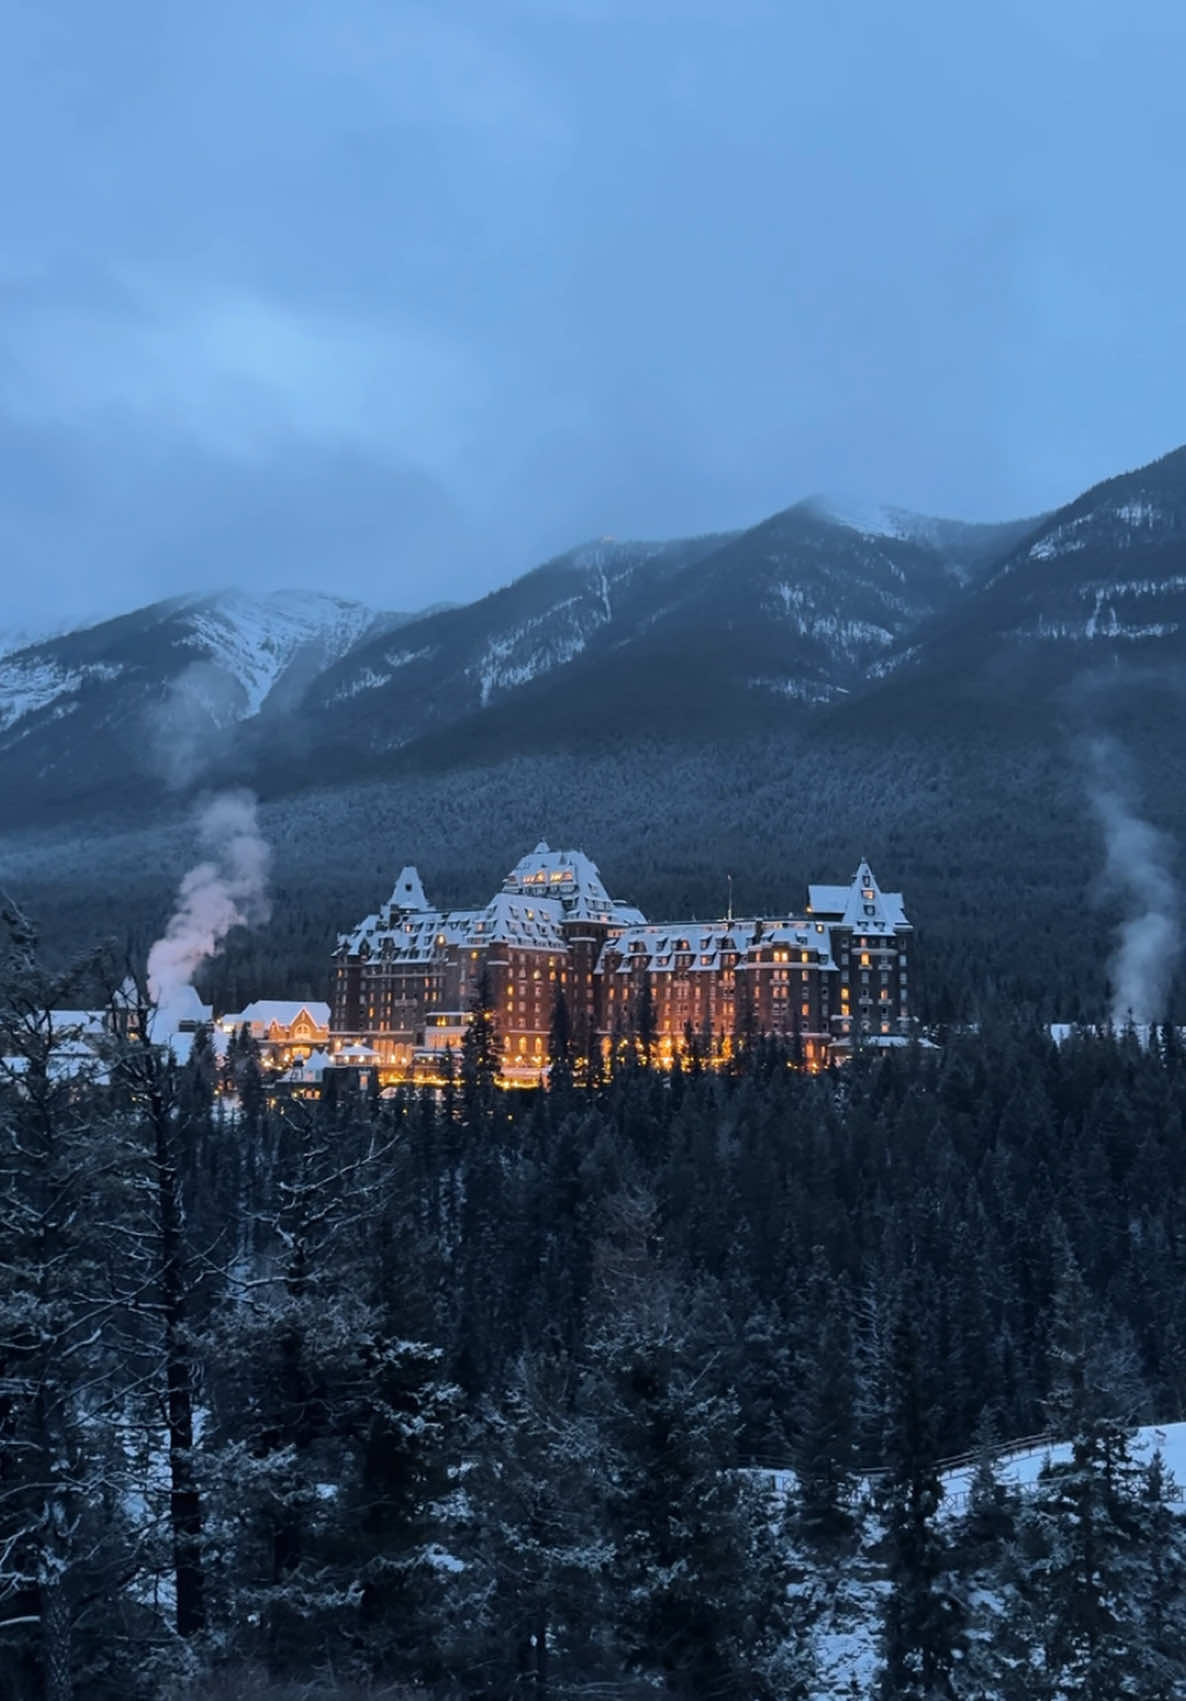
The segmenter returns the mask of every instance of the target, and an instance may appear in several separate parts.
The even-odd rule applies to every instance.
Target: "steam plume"
[[[1170,846],[1164,835],[1135,812],[1125,776],[1122,753],[1112,739],[1100,739],[1091,744],[1092,804],[1104,834],[1106,850],[1106,881],[1123,898],[1127,913],[1110,967],[1113,989],[1112,1019],[1117,1026],[1158,1022],[1165,1019],[1180,943],[1180,895],[1169,865]]]
[[[237,925],[264,923],[269,913],[267,890],[270,848],[258,829],[255,797],[244,790],[217,795],[202,809],[198,824],[200,840],[207,856],[184,876],[179,889],[177,905],[163,936],[154,943],[148,957],[148,991],[157,1008],[157,1028],[166,1035],[175,1029],[177,1016],[186,1006],[185,993],[199,964],[216,953],[230,929]]]

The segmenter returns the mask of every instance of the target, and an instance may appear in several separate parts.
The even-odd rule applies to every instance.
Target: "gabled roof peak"
[[[415,866],[407,865],[400,871],[389,902],[389,907],[394,910],[414,912],[427,912],[430,908],[419,874]]]

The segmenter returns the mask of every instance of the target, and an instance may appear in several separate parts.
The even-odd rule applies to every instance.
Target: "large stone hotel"
[[[910,1030],[909,979],[910,928],[900,894],[882,891],[865,861],[847,886],[812,885],[802,916],[651,923],[637,910],[610,897],[593,862],[580,851],[553,851],[543,842],[517,864],[485,908],[443,911],[431,907],[415,867],[404,868],[387,903],[339,940],[334,962],[330,1039],[333,1060],[375,1067],[383,1080],[437,1077],[447,1048],[459,1048],[484,975],[506,1082],[537,1082],[546,1069],[549,1033],[557,994],[562,988],[578,1053],[597,1047],[606,1055],[645,1037],[660,1063],[695,1046],[706,1061],[726,1058],[742,1036],[769,1035],[784,1037],[810,1070],[862,1043],[898,1043]]]

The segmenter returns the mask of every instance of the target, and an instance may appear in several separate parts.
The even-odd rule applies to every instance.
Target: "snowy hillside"
[[[791,1586],[792,1596],[811,1624],[809,1701],[878,1701],[884,1615],[891,1589],[884,1517],[877,1504],[874,1483],[864,1482],[858,1487],[858,1519],[848,1554],[831,1565],[791,1547],[797,1577]],[[1015,1493],[1021,1506],[1043,1494],[1043,1472],[1070,1464],[1071,1447],[1040,1441],[1001,1447],[993,1468],[1001,1493]],[[1186,1517],[1186,1423],[1141,1427],[1130,1437],[1129,1452],[1135,1466],[1146,1469],[1157,1454],[1168,1477],[1165,1501],[1170,1512]],[[937,1526],[953,1544],[952,1555],[966,1564],[959,1526],[969,1513],[976,1467],[969,1463],[940,1471],[943,1495],[938,1507]],[[985,1588],[985,1579],[968,1576],[960,1585],[973,1631],[981,1620],[981,1635],[1005,1609],[1007,1592]],[[766,1473],[782,1517],[793,1507],[795,1484],[793,1472]],[[983,1701],[1004,1701],[996,1692]]]
[[[61,718],[76,712],[84,688],[157,673],[166,689],[180,679],[219,722],[249,718],[259,712],[286,671],[303,661],[313,673],[336,661],[382,620],[373,609],[329,595],[276,593],[258,598],[234,590],[210,595],[184,597],[60,638],[43,640],[0,658],[0,729],[20,738],[38,717]]]
[[[182,643],[199,659],[217,668],[242,689],[244,719],[259,712],[284,672],[303,654],[320,670],[351,650],[376,624],[376,612],[363,605],[321,593],[276,593],[261,598],[230,590],[213,598],[196,600],[190,605],[189,631]]]
[[[1001,1483],[1018,1490],[1024,1495],[1035,1490],[1042,1472],[1049,1464],[1064,1465],[1071,1461],[1070,1445],[1037,1441],[1004,1448],[999,1454],[997,1474]],[[1156,1452],[1160,1454],[1163,1465],[1173,1479],[1179,1496],[1186,1487],[1186,1421],[1159,1426],[1144,1426],[1135,1431],[1131,1444],[1132,1458],[1147,1466]],[[969,1464],[954,1467],[943,1473],[944,1498],[940,1514],[950,1516],[965,1509],[975,1473],[975,1465]],[[1170,1501],[1180,1513],[1186,1514],[1186,1499],[1176,1498]]]
[[[1043,516],[1004,522],[975,523],[922,514],[901,507],[863,502],[855,498],[831,495],[815,495],[805,505],[830,522],[868,538],[880,538],[915,543],[940,553],[948,570],[961,585],[970,582],[980,568],[1003,557],[1013,545],[1042,526]]]
[[[597,635],[621,619],[627,631],[631,623],[630,599],[642,581],[659,581],[718,546],[724,539],[710,538],[657,543],[637,543],[603,539],[576,548],[469,606],[427,613],[393,645],[375,642],[362,648],[327,681],[320,698],[325,705],[346,704],[364,694],[369,715],[377,692],[390,685],[401,696],[410,681],[404,672],[412,666],[416,692],[433,691],[448,679],[448,697],[456,705],[481,709],[510,690],[551,673],[582,654]],[[403,713],[396,722],[401,742],[410,729]]]

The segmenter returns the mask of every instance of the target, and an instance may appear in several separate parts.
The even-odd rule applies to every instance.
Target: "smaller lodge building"
[[[848,885],[811,885],[804,914],[778,917],[649,923],[639,910],[609,896],[595,864],[580,851],[553,851],[543,841],[510,871],[501,889],[484,908],[442,911],[430,905],[415,867],[404,867],[386,904],[340,938],[334,957],[328,1043],[332,1062],[376,1069],[382,1082],[441,1079],[446,1049],[458,1052],[484,981],[506,1084],[537,1084],[546,1072],[549,1033],[558,992],[563,991],[576,1050],[581,1057],[645,1041],[660,1064],[695,1049],[707,1063],[726,1059],[743,1036],[775,1035],[791,1043],[807,1069],[818,1070],[861,1043],[899,1045],[912,1030],[909,996],[910,927],[900,893],[883,892],[864,860]]]
[[[218,1019],[218,1029],[227,1039],[245,1029],[258,1044],[262,1061],[271,1068],[281,1068],[307,1061],[312,1053],[326,1048],[329,1040],[330,1008],[327,1002],[317,1001],[256,1000],[239,1012],[226,1014]]]

